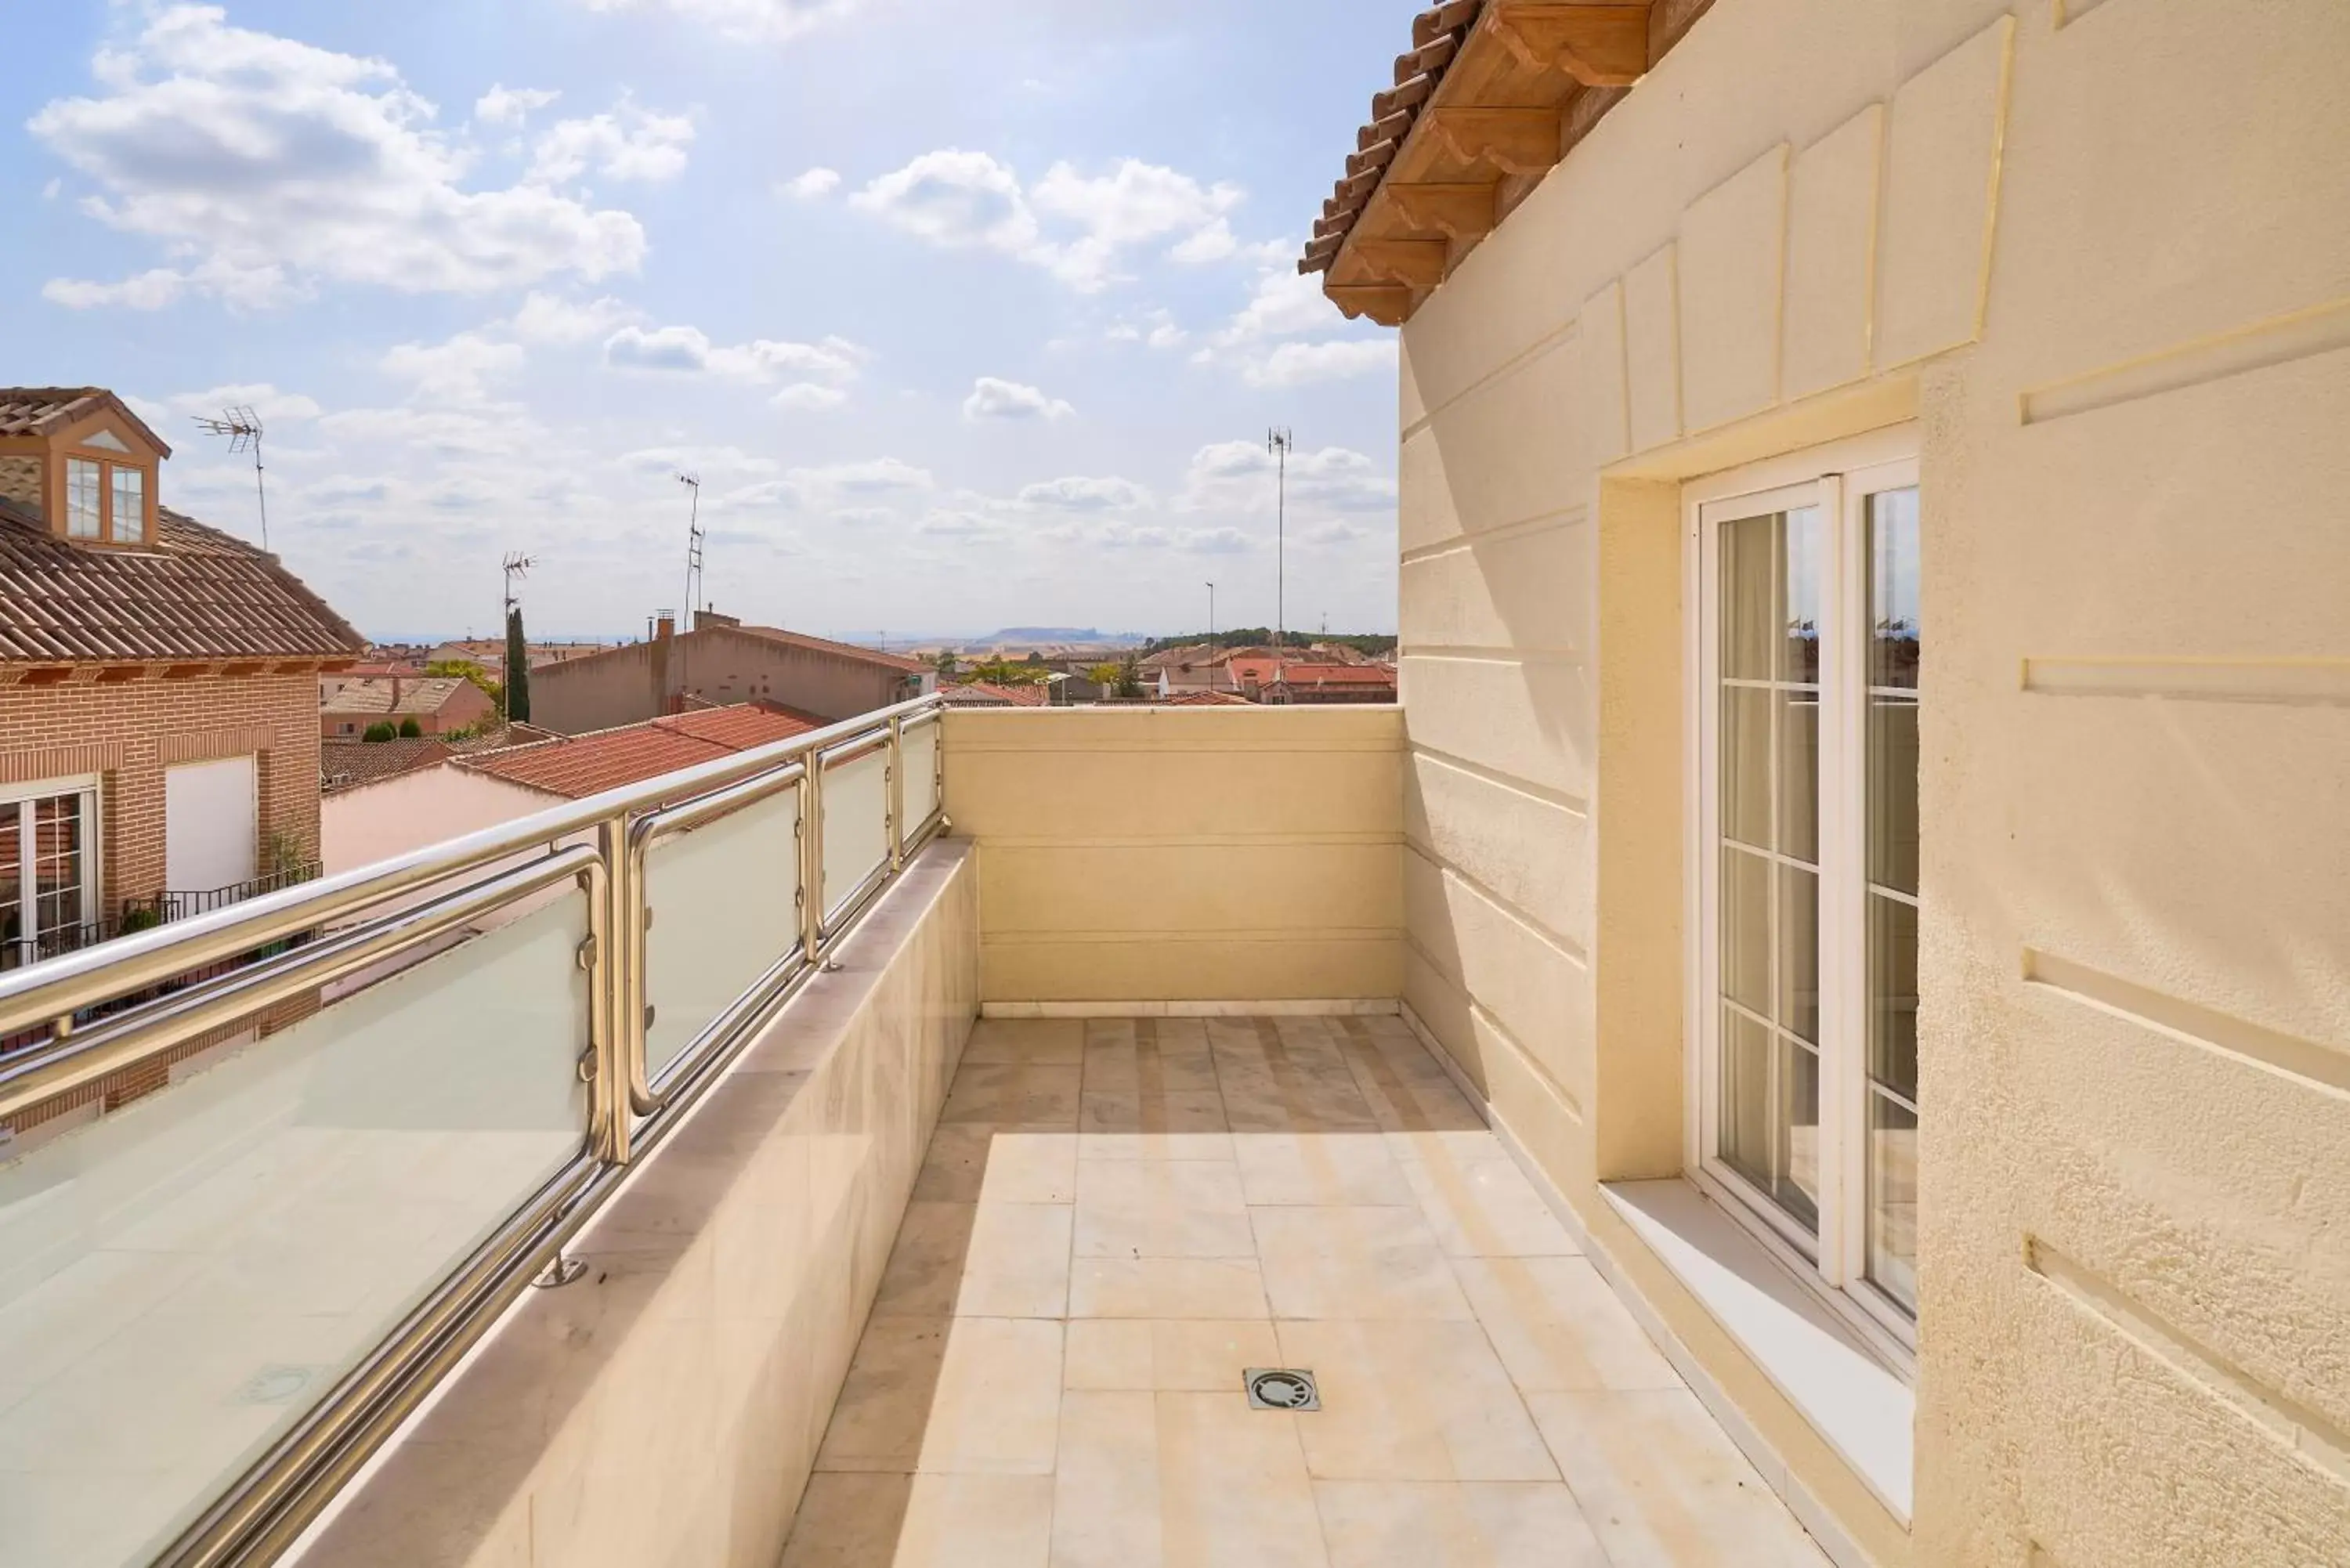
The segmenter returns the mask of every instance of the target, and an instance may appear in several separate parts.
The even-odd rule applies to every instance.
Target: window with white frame
[[[68,537],[96,540],[102,537],[101,463],[80,458],[68,458],[66,465],[66,511]]]
[[[57,781],[0,790],[0,969],[12,968],[87,946],[100,915],[96,780]]]
[[[1693,483],[1685,490],[1690,587],[1692,918],[1690,1023],[1694,1075],[1691,1166],[1706,1186],[1896,1340],[1908,1340],[1916,1312],[1917,952],[1918,919],[1919,513],[1914,433],[1892,431]]]

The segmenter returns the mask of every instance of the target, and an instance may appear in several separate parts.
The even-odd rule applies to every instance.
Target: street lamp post
[[[1268,431],[1267,449],[1277,459],[1276,620],[1274,641],[1276,666],[1275,687],[1281,686],[1285,677],[1285,460],[1294,444],[1293,431],[1286,427],[1276,427]]]

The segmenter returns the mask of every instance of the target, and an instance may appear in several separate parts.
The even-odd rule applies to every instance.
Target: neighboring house
[[[322,677],[318,720],[323,739],[361,738],[372,725],[388,722],[397,728],[412,719],[426,737],[470,729],[495,716],[496,705],[475,683],[459,677],[421,677],[394,674],[351,680]],[[336,689],[330,693],[324,691],[328,680],[335,680]]]
[[[1046,683],[1008,685],[980,681],[971,681],[940,688],[942,700],[950,707],[1042,707],[1052,705],[1053,685]]]
[[[442,643],[424,652],[423,663],[463,662],[475,664],[497,675],[504,670],[506,649],[503,639],[483,639]],[[526,645],[526,658],[533,670],[544,666],[608,651],[612,645],[608,643],[555,643],[535,642]]]
[[[1276,678],[1262,686],[1262,701],[1280,704],[1392,703],[1398,699],[1397,673],[1392,668],[1374,664],[1295,663],[1282,667]]]
[[[451,747],[452,753],[407,768],[386,763],[374,778],[352,778],[330,789],[324,806],[324,863],[330,875],[547,809],[556,805],[821,729],[823,722],[770,705],[740,704],[694,711],[581,735],[542,738],[546,732],[515,725],[513,732],[533,737],[520,743],[479,750]],[[338,758],[440,744],[429,741],[365,743],[334,748]]]
[[[321,742],[321,790],[326,796],[375,784],[394,776],[429,767],[459,754],[452,744],[437,738],[406,738],[380,742],[330,738]]]
[[[1224,649],[1205,643],[1163,650],[1138,660],[1138,676],[1145,688],[1163,697],[1188,691],[1239,691],[1231,660],[1252,650]]]
[[[262,880],[304,875],[317,858],[319,826],[318,676],[358,658],[364,639],[272,556],[160,504],[159,471],[171,449],[114,395],[100,389],[0,389],[0,969],[71,949],[110,933],[126,910],[141,908],[170,915],[242,896]]]
[[[653,640],[613,649],[532,670],[532,722],[568,735],[611,728],[681,711],[693,700],[723,705],[759,701],[780,704],[830,723],[881,708],[936,687],[935,670],[921,661],[775,628],[743,626],[729,618],[704,610],[693,630],[678,632],[666,618],[657,625]]]
[[[1400,618],[1409,682],[1405,1001],[1582,1220],[1587,1251],[1838,1563],[1956,1566],[2350,1563],[2350,533],[2349,8],[2338,1],[1663,0],[1646,5],[1455,1],[1424,12],[1356,141],[1303,261],[1341,311],[1399,327]]]

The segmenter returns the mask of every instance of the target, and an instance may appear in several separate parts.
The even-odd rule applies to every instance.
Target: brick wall
[[[100,774],[105,911],[111,914],[123,899],[148,897],[165,888],[164,768],[172,764],[246,754],[257,756],[259,860],[266,861],[273,836],[286,834],[307,859],[317,858],[319,838],[317,683],[314,672],[103,680],[91,672],[60,684],[0,686],[0,783],[20,783],[96,773]]]

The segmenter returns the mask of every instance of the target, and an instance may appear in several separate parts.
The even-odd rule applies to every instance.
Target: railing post
[[[804,959],[811,967],[820,963],[823,942],[824,905],[822,837],[822,771],[820,752],[810,752],[801,778],[800,850],[800,927]]]
[[[590,891],[590,933],[584,957],[590,976],[591,1018],[591,1116],[597,1157],[609,1164],[627,1164],[631,1155],[633,1112],[629,1085],[636,1075],[631,1064],[641,1060],[643,1031],[640,1003],[634,999],[629,977],[632,924],[641,925],[629,876],[628,817],[623,814],[598,824],[596,836],[601,875]]]
[[[904,826],[903,719],[901,715],[893,717],[889,722],[887,832],[889,870],[893,876],[902,869],[904,863]]]

